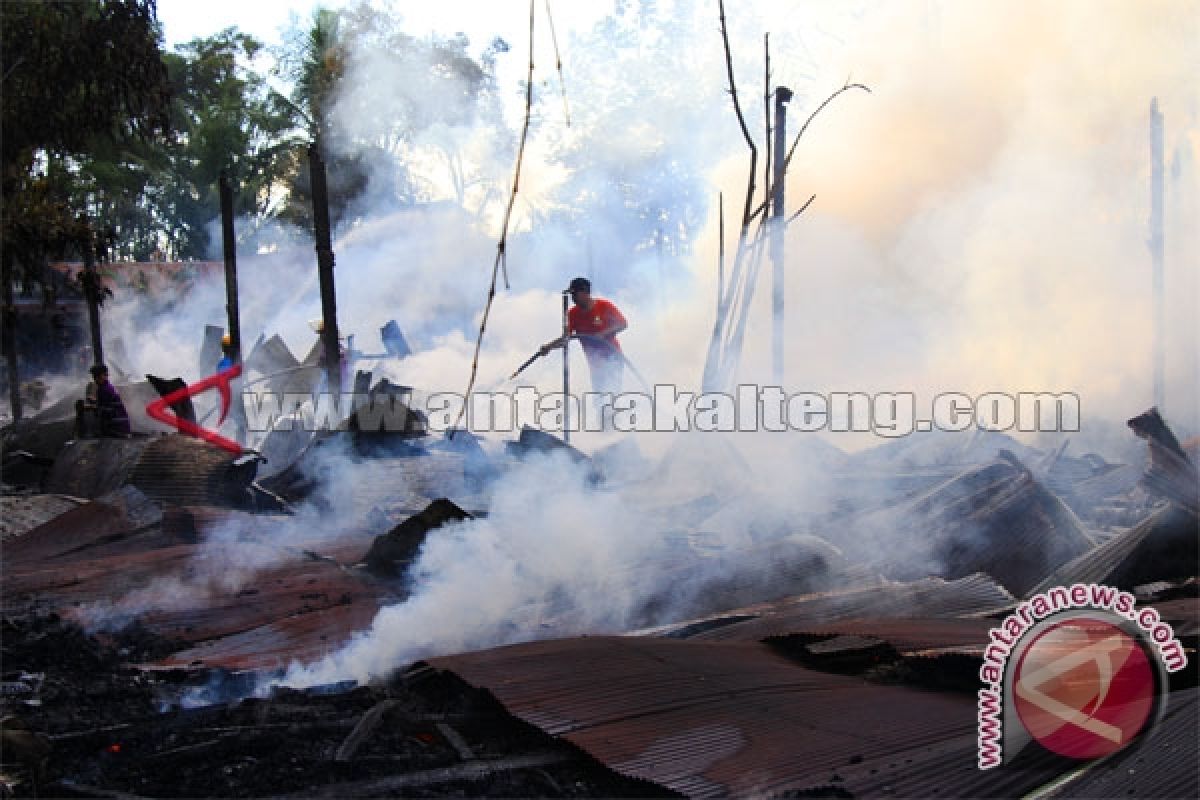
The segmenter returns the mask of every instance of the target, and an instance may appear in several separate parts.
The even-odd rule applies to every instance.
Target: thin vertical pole
[[[773,268],[773,295],[772,376],[776,386],[782,386],[784,378],[784,343],[785,321],[784,291],[785,287],[784,252],[784,211],[785,201],[784,184],[786,160],[779,155],[786,152],[786,106],[793,94],[790,89],[780,86],[775,89],[774,150],[776,154],[772,184],[771,209],[770,252]]]
[[[722,324],[724,288],[725,260],[725,225],[723,203],[723,193],[719,193],[719,239],[717,301],[717,314],[718,324]]]
[[[1152,258],[1153,324],[1153,400],[1160,413],[1165,413],[1165,355],[1164,288],[1164,176],[1163,117],[1159,109],[1157,98],[1153,98],[1150,109],[1152,170],[1151,189],[1150,247]]]
[[[568,296],[565,291],[562,295],[562,325],[563,347],[563,366],[564,426],[563,439],[566,444],[570,444],[570,420],[569,416],[570,404],[569,357]]]

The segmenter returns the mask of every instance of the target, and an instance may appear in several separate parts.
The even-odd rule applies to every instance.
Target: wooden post
[[[772,184],[770,235],[770,252],[773,268],[773,294],[772,377],[775,385],[782,386],[784,378],[784,337],[785,325],[784,302],[784,245],[785,223],[784,219],[785,197],[784,189],[786,160],[783,156],[786,151],[786,105],[794,95],[790,89],[780,86],[775,89],[775,117],[773,150],[775,154]]]
[[[341,359],[336,310],[336,297],[334,275],[334,254],[332,250],[325,165],[320,155],[319,144],[313,143],[309,148],[310,169],[314,215],[315,248],[317,255],[323,324],[321,335],[325,357],[325,366],[328,385],[331,391],[341,394]]]
[[[220,173],[219,189],[222,223],[223,247],[226,286],[228,330],[232,345],[234,363],[241,363],[242,359],[239,301],[236,256],[236,241],[234,227],[233,192],[226,171]]]
[[[95,245],[94,240],[89,229],[88,240],[83,249],[84,270],[83,283],[88,310],[90,332],[93,355],[93,365],[100,365],[104,363],[102,336],[99,314],[99,309],[101,290],[100,279],[95,267]]]
[[[16,342],[16,309],[13,295],[14,261],[11,249],[6,246],[0,253],[0,282],[2,282],[3,305],[2,314],[2,334],[4,356],[7,366],[11,414],[14,421],[21,420],[23,412],[20,395],[20,383]]]

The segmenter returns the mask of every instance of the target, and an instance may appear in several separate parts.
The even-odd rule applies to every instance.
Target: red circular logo
[[[1019,719],[1031,736],[1050,751],[1075,759],[1092,759],[1105,756],[1125,746],[1142,731],[1154,707],[1156,689],[1152,667],[1140,642],[1110,623],[1091,618],[1072,618],[1047,627],[1031,641],[1014,669],[1013,697]]]

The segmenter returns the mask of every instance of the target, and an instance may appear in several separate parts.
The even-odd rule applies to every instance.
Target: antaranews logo
[[[1149,732],[1165,710],[1167,674],[1186,668],[1187,659],[1169,624],[1163,622],[1154,608],[1137,609],[1133,594],[1098,584],[1076,584],[1070,587],[1055,587],[1024,601],[991,632],[979,675],[984,684],[978,695],[978,767],[987,770],[1009,762],[1028,747],[1040,747],[1062,756],[1080,760],[1101,759],[1127,747]]]

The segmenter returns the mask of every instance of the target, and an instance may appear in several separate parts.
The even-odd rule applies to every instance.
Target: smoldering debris
[[[1200,513],[1200,476],[1195,465],[1184,451],[1176,437],[1155,408],[1127,421],[1130,428],[1139,438],[1146,440],[1149,448],[1150,464],[1141,482],[1156,495],[1165,497],[1195,515]]]
[[[245,688],[202,708],[184,708],[179,699],[212,685],[253,685],[219,670],[137,670],[128,664],[152,658],[172,643],[133,628],[101,639],[88,636],[77,627],[54,616],[2,621],[6,671],[39,678],[29,693],[4,695],[4,775],[15,796],[276,796],[281,795],[347,797],[388,791],[545,796],[672,796],[653,785],[624,778],[576,750],[511,717],[487,692],[475,690],[450,676],[420,670],[375,687],[328,686],[301,691],[280,688],[260,698],[244,698]]]
[[[220,488],[221,469],[177,435],[118,442],[75,442],[56,468],[66,474],[86,462],[116,489],[28,530],[14,529],[5,543],[5,609],[19,621],[23,609],[59,610],[107,637],[120,637],[131,623],[147,632],[149,651],[130,650],[120,663],[141,660],[157,710],[115,708],[65,731],[32,725],[51,742],[79,740],[81,748],[46,764],[46,780],[107,791],[175,793],[158,767],[192,761],[210,770],[194,779],[206,791],[268,792],[258,776],[281,770],[268,791],[333,793],[471,780],[517,780],[529,758],[576,763],[554,743],[508,750],[490,737],[515,735],[506,727],[434,729],[435,743],[381,734],[380,720],[405,731],[408,684],[399,671],[420,659],[535,640],[604,634],[744,641],[803,635],[802,669],[848,671],[878,682],[956,693],[979,657],[960,635],[980,613],[1002,611],[1047,581],[1102,580],[1137,589],[1159,581],[1159,598],[1194,583],[1195,516],[1185,505],[1123,480],[1096,484],[1124,467],[1090,459],[1062,468],[1064,453],[980,451],[961,464],[962,447],[930,449],[945,476],[931,484],[921,461],[903,461],[893,472],[901,486],[863,510],[852,511],[862,486],[837,477],[852,459],[824,459],[820,468],[797,471],[786,499],[764,475],[780,469],[774,461],[724,440],[683,436],[661,455],[651,458],[629,441],[590,455],[528,432],[501,452],[463,431],[450,438],[409,431],[378,447],[361,447],[348,427],[312,436],[281,474],[303,474],[309,486],[292,498],[288,515],[234,510]],[[1093,514],[1075,514],[1057,492],[1082,498],[1084,484],[1100,504],[1151,509],[1127,531],[1099,527]],[[138,758],[96,755],[97,729],[127,725],[113,742]],[[869,626],[882,617],[925,621]],[[1172,621],[1189,611],[1161,606]],[[98,667],[122,679],[124,666]]]
[[[415,560],[429,532],[452,522],[472,519],[471,515],[446,498],[439,498],[419,513],[410,517],[385,534],[376,537],[364,558],[367,568],[376,574],[386,577],[399,577]]]
[[[78,439],[67,443],[56,457],[45,479],[45,489],[51,492],[95,499],[128,484],[159,500],[176,505],[210,505],[252,509],[279,509],[278,499],[254,484],[257,461],[236,456],[194,438],[178,434],[128,439]]]
[[[971,468],[910,501],[848,522],[849,537],[860,554],[894,577],[913,579],[913,570],[954,579],[978,571],[988,572],[1015,594],[1021,594],[1040,581],[1049,570],[1089,550],[1094,544],[1072,511],[1039,483],[1030,470],[1007,451],[1001,451],[1000,458],[983,466]]]

